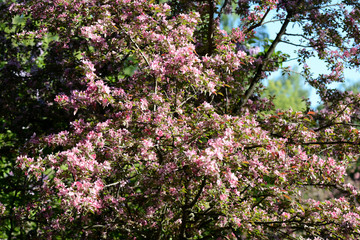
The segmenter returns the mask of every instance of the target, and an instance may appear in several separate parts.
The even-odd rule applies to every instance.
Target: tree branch
[[[195,197],[187,207],[189,208],[193,207],[199,198],[202,192],[204,187],[205,187],[206,183],[206,176],[205,176],[202,181],[200,188],[198,191],[197,195]]]
[[[281,40],[280,42],[291,45],[298,47],[307,48],[311,48],[314,46],[306,45],[298,44],[287,41],[283,41]]]
[[[262,26],[264,21],[271,9],[270,7],[269,7],[263,17],[260,21],[260,22],[257,23],[248,28],[245,32],[245,34],[249,33],[250,32],[254,29],[258,27]]]
[[[263,70],[269,60],[269,58],[273,53],[274,52],[277,45],[280,41],[282,36],[283,36],[286,31],[287,27],[290,22],[291,15],[289,13],[286,18],[280,30],[275,39],[268,50],[265,54],[263,61],[258,67],[255,75],[252,79],[249,87],[246,91],[244,96],[241,98],[239,103],[235,108],[233,112],[236,114],[247,102],[249,98],[253,93],[257,84],[260,80],[262,76]]]
[[[207,38],[208,42],[208,53],[210,56],[212,55],[213,41],[212,37],[213,33],[214,15],[215,10],[214,9],[214,5],[213,0],[208,0],[209,6],[209,22]]]

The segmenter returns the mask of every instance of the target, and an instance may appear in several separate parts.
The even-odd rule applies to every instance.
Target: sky
[[[308,60],[308,66],[310,66],[311,70],[314,74],[314,76],[325,73],[329,73],[325,63],[318,58],[314,57]],[[279,50],[290,55],[290,59],[294,58],[297,56],[295,52],[300,48],[284,43],[279,43],[276,49],[277,51]],[[359,81],[359,72],[353,69],[345,69],[344,75],[345,79],[345,84],[349,85],[350,84],[356,81]],[[266,31],[269,35],[270,40],[275,38],[281,27],[281,22],[274,22],[266,24]],[[310,95],[311,107],[316,108],[319,104],[320,99],[316,92],[316,91],[307,84],[304,85],[310,90]],[[287,30],[288,33],[294,33],[301,34],[301,28],[296,25],[290,25]],[[301,66],[299,66],[296,60],[293,60],[288,62],[284,63],[284,67],[288,66],[293,67],[299,67],[299,71],[301,70]],[[281,70],[272,74],[268,79],[273,79],[281,76]],[[328,86],[334,88],[341,88],[340,83],[334,83]],[[298,39],[294,38],[295,42]]]

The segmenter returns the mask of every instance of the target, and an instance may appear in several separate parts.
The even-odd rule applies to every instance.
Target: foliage
[[[340,81],[343,63],[353,67],[358,67],[359,21],[358,1],[345,1],[340,5],[324,0],[291,0],[238,1],[235,11],[241,18],[241,26],[228,33],[219,29],[219,17],[232,1],[224,1],[220,8],[216,8],[217,1],[170,0],[165,3],[159,1],[131,0],[29,0],[2,3],[4,24],[1,49],[4,53],[1,69],[3,105],[1,119],[12,143],[18,138],[16,144],[1,144],[16,151],[7,157],[13,172],[7,171],[1,179],[12,179],[15,170],[20,179],[16,186],[2,192],[1,217],[8,238],[41,239],[217,239],[292,239],[297,238],[322,239],[359,239],[360,223],[359,192],[344,180],[348,165],[359,156],[359,134],[352,121],[358,116],[360,96],[327,89],[326,83]],[[273,109],[271,99],[261,98],[263,91],[262,79],[279,68],[287,56],[274,50],[284,36],[291,37],[286,30],[292,23],[303,27],[303,42],[310,47],[299,50],[299,61],[303,63],[315,53],[328,63],[331,74],[313,79],[309,68],[305,65],[306,81],[316,89],[325,103],[323,110],[304,112],[286,111],[268,114]],[[262,52],[252,49],[242,49],[254,38],[254,31],[263,24],[270,11],[275,11],[275,20],[281,21],[282,27],[275,39],[268,42]],[[340,191],[341,197],[320,201],[302,196],[302,191],[309,187]],[[10,160],[17,154],[16,167]]]

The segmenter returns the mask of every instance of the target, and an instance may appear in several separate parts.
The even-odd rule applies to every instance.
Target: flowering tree
[[[57,88],[42,88],[46,107],[60,106],[65,112],[58,132],[33,135],[17,158],[17,164],[24,172],[32,187],[26,192],[37,197],[18,207],[3,205],[1,215],[14,214],[21,234],[35,238],[92,239],[106,238],[113,239],[295,239],[299,238],[320,239],[359,239],[360,210],[358,206],[359,194],[355,188],[344,181],[347,166],[359,156],[359,133],[353,123],[358,117],[360,96],[328,89],[325,84],[335,81],[341,81],[343,66],[358,67],[359,21],[358,1],[296,0],[291,1],[271,0],[238,1],[236,12],[241,18],[241,26],[228,34],[219,28],[219,20],[224,11],[231,12],[232,1],[225,0],[220,7],[215,0],[202,1],[172,0],[163,3],[141,0],[55,0],[28,0],[4,5],[11,15],[25,17],[28,25],[12,36],[19,42],[31,39],[38,43],[37,69],[48,73],[43,79],[56,84]],[[298,60],[304,64],[308,83],[317,89],[326,107],[320,111],[294,112],[290,110],[266,115],[273,106],[270,100],[260,98],[263,88],[260,81],[277,69],[287,56],[274,51],[280,40],[301,46]],[[262,52],[244,48],[257,29],[271,20],[281,22],[282,26],[276,38],[268,44]],[[327,62],[330,72],[313,79],[305,60],[315,54]],[[337,198],[321,201],[301,195],[307,188],[337,190]],[[303,42],[293,43],[287,29],[293,24],[301,25]],[[25,69],[16,75],[33,77],[36,72]],[[56,36],[55,40],[42,47],[41,42],[50,36]],[[125,72],[129,66],[137,66],[133,74]],[[269,20],[270,12],[274,12],[274,19]],[[48,97],[55,91],[54,101]]]

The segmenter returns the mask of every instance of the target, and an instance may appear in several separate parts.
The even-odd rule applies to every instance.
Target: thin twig
[[[291,45],[298,47],[307,48],[311,48],[314,46],[306,45],[298,44],[287,41],[280,40],[280,42]]]

